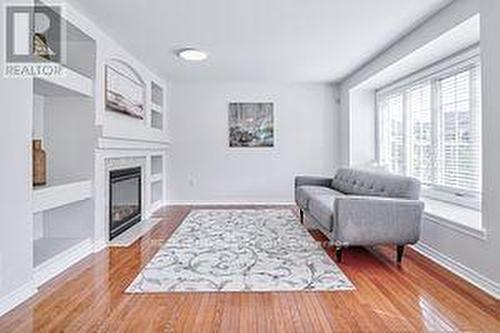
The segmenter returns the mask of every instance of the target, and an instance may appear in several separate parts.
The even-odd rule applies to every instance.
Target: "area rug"
[[[262,292],[285,291],[334,291],[355,289],[352,284],[319,244],[311,236],[290,209],[202,210],[192,211],[127,289],[128,293],[194,292]]]

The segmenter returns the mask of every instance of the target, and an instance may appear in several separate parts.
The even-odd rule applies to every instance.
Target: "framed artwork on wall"
[[[146,86],[138,79],[134,78],[127,74],[123,73],[111,66],[107,65],[105,67],[105,103],[106,109],[126,114],[132,117],[140,119],[144,119],[145,109]]]
[[[229,147],[274,147],[274,104],[268,102],[264,103],[229,103]]]

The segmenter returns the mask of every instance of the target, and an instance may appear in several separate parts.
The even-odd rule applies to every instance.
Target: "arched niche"
[[[121,113],[141,120],[145,118],[146,102],[146,85],[139,72],[126,62],[120,59],[113,58],[105,62],[105,105],[107,110]]]

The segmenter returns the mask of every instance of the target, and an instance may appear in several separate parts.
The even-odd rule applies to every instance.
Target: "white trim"
[[[63,94],[70,94],[92,98],[94,91],[93,92],[94,85],[93,80],[72,70],[69,68],[63,66],[61,71],[63,71],[61,76],[53,76],[39,77],[34,79],[35,94],[51,97],[52,96],[59,96]]]
[[[445,268],[451,272],[484,291],[495,298],[500,300],[500,284],[497,283],[481,275],[477,272],[471,269],[425,244],[420,242],[411,246],[411,247],[421,254],[428,258],[437,264]]]
[[[151,101],[150,103],[151,105],[151,110],[158,113],[163,113],[163,106],[162,106]]]
[[[441,75],[447,73],[456,71],[455,67],[462,64],[476,61],[480,55],[480,47],[478,43],[474,45],[449,56],[421,69],[418,70],[402,78],[398,79],[379,89],[376,89],[376,94],[381,95],[392,94],[411,84],[417,84],[422,81],[429,80],[437,74]]]
[[[12,292],[6,295],[0,299],[0,316],[2,316],[30,298],[37,293],[37,289],[33,281],[29,281],[31,282],[26,283]]]
[[[100,239],[95,241],[94,240],[93,246],[93,250],[92,248],[93,253],[97,253],[107,248],[108,246],[108,245],[105,239]]]
[[[434,185],[428,186],[424,185],[421,190],[422,196],[428,198],[432,200],[440,201],[445,203],[477,211],[481,211],[481,194],[474,195],[470,193],[440,185]]]
[[[486,240],[487,236],[487,230],[484,229],[482,221],[482,213],[479,211],[458,205],[436,200],[426,197],[421,197],[421,201],[425,203],[424,217],[426,221],[432,222],[449,228],[450,229],[472,236],[481,240]]]
[[[424,212],[424,220],[433,223],[443,226],[454,231],[459,232],[478,239],[482,241],[487,240],[487,231],[483,229],[476,229],[443,217],[428,212]]]
[[[36,213],[48,210],[81,201],[91,198],[93,194],[93,185],[91,180],[87,180],[83,181],[75,182],[60,185],[40,187],[34,189],[32,193],[32,212]]]
[[[100,137],[97,141],[97,149],[108,150],[164,150],[170,147],[170,142],[166,141],[142,140],[131,140],[115,138],[108,138]]]
[[[247,201],[238,202],[230,201],[222,201],[218,202],[208,201],[185,201],[179,200],[181,201],[170,201],[165,204],[167,206],[175,206],[184,205],[195,206],[199,205],[204,206],[288,206],[295,205],[294,201],[278,202],[269,202],[265,201],[261,202]]]
[[[158,174],[154,174],[150,175],[150,183],[158,182],[163,180],[163,174],[161,173],[156,173]]]
[[[146,211],[145,215],[145,219],[155,218],[153,216],[154,212],[161,208],[161,207],[166,205],[165,201],[162,199],[161,199],[154,202],[150,203],[149,207]]]
[[[34,268],[33,273],[33,279],[36,286],[39,286],[50,280],[89,255],[93,253],[93,243],[91,238],[87,238],[58,255]]]
[[[108,242],[108,247],[128,247],[135,243],[138,239],[142,237],[155,227],[155,226],[163,220],[160,216],[155,218],[151,218],[145,219],[141,221],[124,232],[112,240]]]

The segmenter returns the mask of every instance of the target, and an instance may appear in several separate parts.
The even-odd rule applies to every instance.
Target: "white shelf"
[[[163,200],[163,182],[160,180],[158,181],[151,182],[151,199],[150,203],[153,204]]]
[[[163,107],[160,105],[156,104],[153,102],[151,102],[151,110],[158,113],[163,113]]]
[[[160,174],[164,173],[163,172],[163,155],[154,155],[152,156],[151,157],[151,175]]]
[[[34,188],[32,202],[33,200],[32,212],[36,213],[59,207],[76,202],[88,199],[92,197],[92,182],[89,180],[77,182],[54,186],[46,186]]]
[[[164,104],[164,89],[158,84],[154,82],[151,82],[151,103],[160,107],[160,110]]]
[[[43,77],[34,78],[34,93],[38,95],[54,97],[69,96],[76,96],[93,97],[93,81],[89,78],[82,75],[68,68],[63,67],[63,73],[61,76]]]
[[[163,130],[163,114],[154,110],[152,110],[151,115],[151,128],[159,130]]]
[[[162,174],[160,173],[158,174],[154,174],[150,176],[150,182],[153,183],[161,181],[163,178]]]

